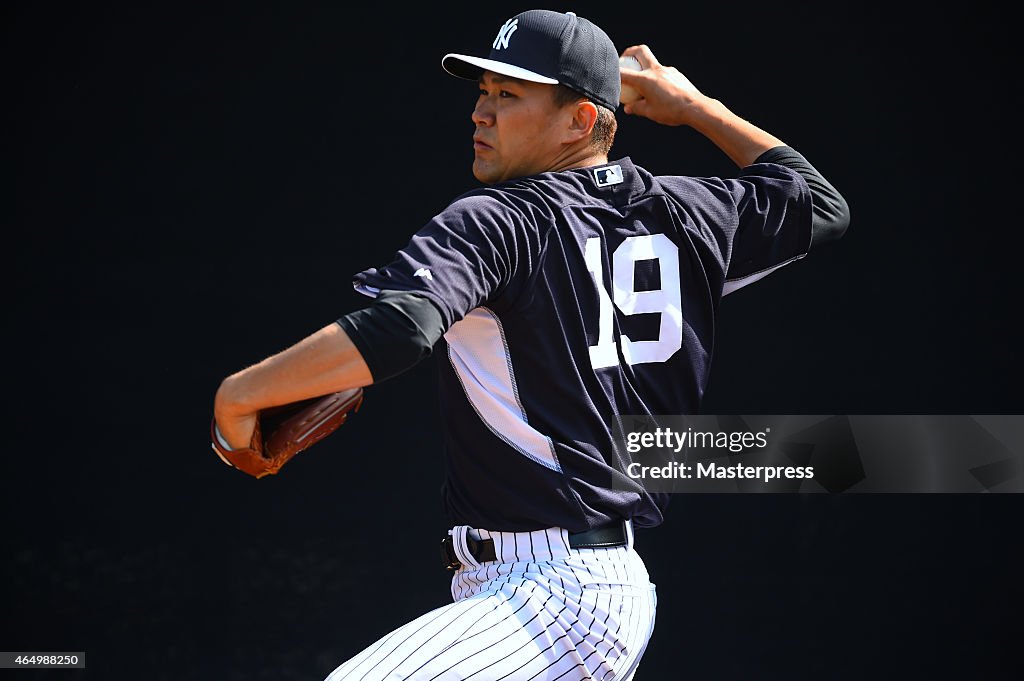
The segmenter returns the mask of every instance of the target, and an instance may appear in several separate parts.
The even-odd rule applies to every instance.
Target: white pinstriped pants
[[[459,526],[450,531],[463,566],[452,578],[453,603],[436,609],[391,632],[333,671],[325,681],[467,681],[628,681],[632,678],[655,625],[656,594],[642,559],[633,549],[632,525],[627,522],[629,545],[595,549],[569,549],[566,530],[558,528],[518,533],[480,530]],[[477,564],[465,548],[465,534],[475,539],[493,538],[497,561]]]

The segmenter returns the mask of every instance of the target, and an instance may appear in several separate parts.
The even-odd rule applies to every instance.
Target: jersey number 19
[[[604,286],[601,237],[587,238],[584,255],[587,267],[594,277],[599,298],[598,344],[588,347],[594,370],[619,365],[619,357],[614,336],[614,305],[625,315],[660,313],[659,335],[656,340],[634,341],[624,334],[619,335],[622,357],[628,365],[666,361],[682,347],[682,319],[678,248],[664,233],[628,237],[615,249],[611,259],[612,297]],[[635,279],[636,262],[657,259],[660,271],[661,286],[657,289],[637,291]]]

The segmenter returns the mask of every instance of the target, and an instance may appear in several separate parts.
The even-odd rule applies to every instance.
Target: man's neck
[[[592,152],[590,149],[583,153],[572,154],[563,159],[558,159],[556,163],[550,169],[551,172],[555,172],[569,169],[603,165],[608,163],[608,158],[606,154]]]

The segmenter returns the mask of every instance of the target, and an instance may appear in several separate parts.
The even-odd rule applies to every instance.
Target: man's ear
[[[573,114],[568,130],[568,143],[573,143],[582,139],[589,139],[598,116],[598,111],[597,107],[594,103],[587,100],[581,100],[575,103]]]

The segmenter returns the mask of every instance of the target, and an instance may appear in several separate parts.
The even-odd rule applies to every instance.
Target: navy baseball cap
[[[485,70],[532,82],[563,85],[614,111],[619,103],[621,85],[617,50],[611,39],[601,28],[572,12],[563,13],[538,9],[523,12],[507,20],[500,28],[487,58],[449,53],[442,58],[442,66],[451,75],[476,81]]]

